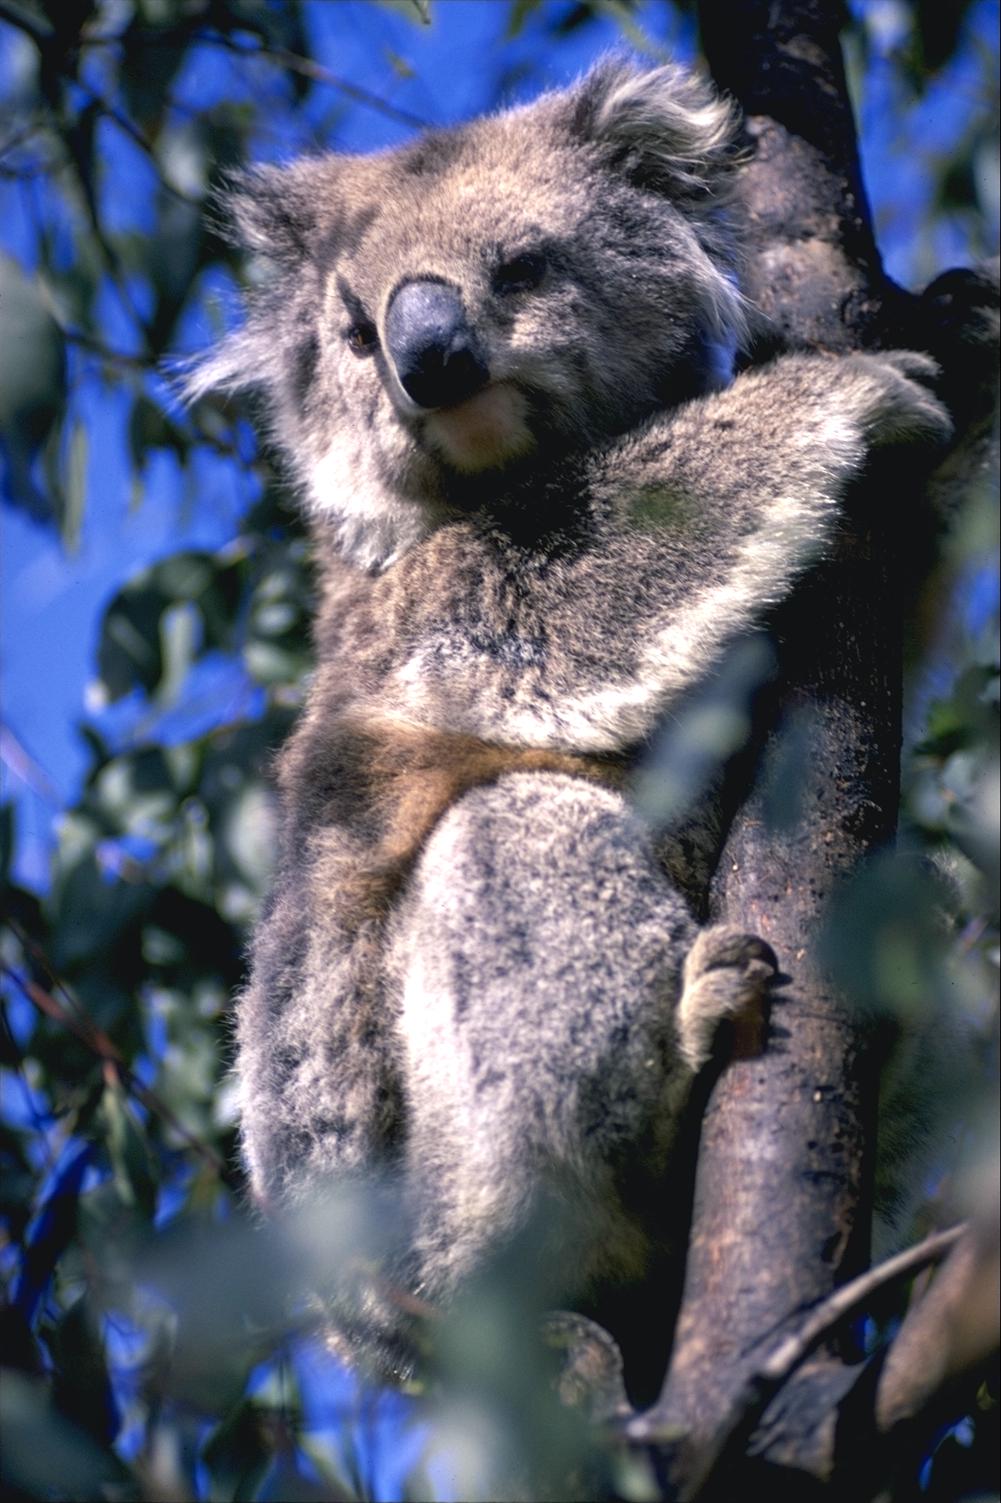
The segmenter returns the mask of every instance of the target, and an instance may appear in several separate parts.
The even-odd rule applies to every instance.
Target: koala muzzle
[[[490,375],[474,335],[467,323],[461,297],[456,289],[442,282],[426,280],[405,283],[393,294],[386,317],[386,346],[401,385],[415,403],[429,409],[455,405],[472,396],[486,384]]]

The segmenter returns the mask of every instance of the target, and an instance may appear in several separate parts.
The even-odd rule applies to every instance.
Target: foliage
[[[11,118],[0,155],[15,254],[0,256],[0,428],[4,503],[76,547],[90,515],[128,489],[144,508],[181,507],[185,485],[205,504],[234,479],[248,504],[236,537],[168,552],[123,581],[102,612],[87,719],[88,773],[57,822],[49,881],[39,891],[17,864],[24,797],[3,806],[0,863],[7,919],[0,940],[4,976],[2,1164],[5,1467],[17,1498],[332,1498],[398,1494],[467,1496],[485,1486],[485,1458],[514,1444],[555,1462],[554,1430],[540,1439],[537,1383],[489,1310],[454,1360],[464,1407],[446,1411],[433,1442],[401,1399],[365,1394],[308,1342],[301,1296],[311,1274],[302,1246],[353,1247],[348,1209],[336,1207],[321,1235],[276,1237],[247,1218],[236,1155],[227,1027],[248,927],[266,886],[272,833],[267,764],[292,723],[309,663],[310,567],[304,535],[243,413],[211,400],[186,413],[173,402],[163,360],[204,337],[237,284],[255,274],[215,230],[212,196],[234,163],[341,138],[362,114],[395,140],[419,123],[422,92],[407,54],[425,30],[449,32],[459,8],[413,0],[387,9],[384,65],[395,99],[340,74],[335,62],[359,7],[221,0],[1,0]],[[996,604],[982,562],[992,523],[986,492],[971,496],[930,596],[939,628],[922,647],[907,779],[909,843],[845,899],[845,985],[896,1013],[932,1000],[958,1014],[978,1050],[990,1034],[997,864],[990,782],[997,755],[997,660],[991,634]],[[497,0],[498,63],[481,90],[531,87],[550,57],[580,60],[621,34],[640,48],[690,41],[690,6],[657,9],[623,0]],[[901,109],[954,71],[986,88],[991,59],[968,4],[862,5],[850,38],[860,90],[889,70]],[[982,249],[986,120],[982,111],[928,152],[929,184],[919,207],[882,203],[885,224],[902,215],[909,238]],[[929,851],[947,872],[945,929],[928,925],[929,889],[915,862]],[[113,454],[91,447],[101,404],[116,404],[122,418]],[[649,1496],[650,1478],[622,1471],[616,1483],[628,1496]],[[582,1465],[579,1432],[572,1431],[557,1466]],[[494,1371],[470,1367],[470,1349],[499,1352]],[[964,1090],[990,1097],[982,1067]],[[880,34],[889,9],[898,34]]]

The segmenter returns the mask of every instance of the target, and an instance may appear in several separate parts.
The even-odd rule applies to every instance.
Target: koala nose
[[[401,384],[413,401],[427,409],[454,405],[477,393],[489,380],[489,372],[472,330],[468,326],[458,290],[444,283],[426,280],[404,283],[391,298],[386,321],[386,345]]]

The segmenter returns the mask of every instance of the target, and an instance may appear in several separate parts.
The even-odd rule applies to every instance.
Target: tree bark
[[[711,1094],[702,1129],[686,1276],[670,1366],[660,1401],[633,1429],[636,1436],[683,1436],[672,1475],[684,1496],[697,1490],[697,1477],[763,1350],[867,1263],[877,1076],[856,1021],[826,979],[817,956],[824,909],[839,882],[893,835],[897,815],[901,696],[900,593],[879,471],[876,467],[858,493],[836,556],[814,572],[774,620],[782,668],[781,704],[750,793],[735,817],[711,890],[711,916],[759,934],[773,945],[787,979],[774,1004],[766,1049],[730,1060]],[[820,0],[702,0],[701,19],[706,52],[715,78],[743,105],[753,154],[743,178],[750,229],[745,281],[748,294],[787,341],[837,351],[878,343],[883,330],[905,324],[912,300],[889,283],[883,272],[866,203],[838,38],[839,6]],[[774,1442],[774,1453],[816,1475],[834,1466],[832,1408],[852,1382],[851,1371],[831,1354],[802,1374],[807,1411]],[[792,774],[800,779],[796,811],[776,819],[776,802]]]

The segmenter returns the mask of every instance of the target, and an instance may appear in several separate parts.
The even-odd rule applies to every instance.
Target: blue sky
[[[129,399],[77,357],[79,415],[87,434],[87,507],[75,552],[19,514],[4,509],[0,611],[6,763],[2,771],[5,791],[18,800],[21,875],[43,886],[54,818],[79,785],[88,757],[75,725],[87,712],[114,737],[133,729],[129,707],[101,713],[90,686],[99,613],[113,593],[136,569],[182,546],[216,548],[234,536],[250,496],[236,468],[204,456],[186,485],[175,461],[163,453],[154,458],[135,497],[124,438]],[[505,0],[438,0],[431,27],[417,26],[398,9],[364,0],[310,0],[305,9],[315,57],[340,76],[428,122],[444,124],[571,77],[622,36],[612,20],[581,28],[544,47],[538,19],[513,43],[503,38],[509,10]],[[904,13],[897,0],[867,0],[855,8],[866,16],[877,54],[858,83],[864,163],[889,270],[907,285],[926,280],[938,270],[970,258],[963,222],[946,223],[932,240],[919,234],[928,179],[927,155],[961,138],[978,103],[980,76],[975,45],[996,45],[997,0],[979,0],[970,42],[917,104],[905,97],[895,70],[878,56],[898,35]],[[203,110],[220,98],[275,96],[275,108],[256,146],[259,157],[272,158],[318,144],[359,151],[389,145],[410,135],[409,127],[328,87],[315,87],[292,120],[276,72],[205,46],[192,56],[174,89],[182,106]],[[149,233],[152,174],[142,154],[113,123],[104,121],[102,143],[109,168],[102,190],[109,223],[116,229]],[[60,209],[44,183],[1,179],[0,184],[0,247],[30,268],[37,260],[37,225],[41,216],[59,235]],[[190,730],[239,690],[230,667],[219,661],[199,670],[179,711],[178,729]],[[0,22],[0,96],[15,113],[31,44]],[[641,15],[661,43],[686,56],[694,46],[690,25],[673,21],[667,7],[656,6]],[[101,313],[111,344],[128,350],[133,337],[127,312],[109,288]],[[183,344],[194,348],[209,339],[210,319],[202,303],[183,327]],[[987,158],[976,169],[988,180],[994,164]],[[563,4],[551,0],[547,21]]]

